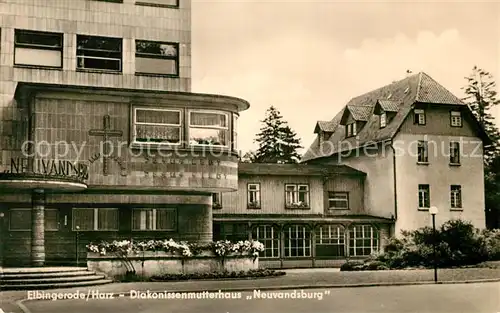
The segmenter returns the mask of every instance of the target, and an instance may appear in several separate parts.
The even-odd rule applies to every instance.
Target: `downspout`
[[[398,217],[398,213],[397,196],[397,189],[396,162],[396,152],[394,146],[393,148],[393,143],[391,140],[390,145],[391,150],[392,148],[393,156],[393,178],[394,198],[394,220],[396,221]]]

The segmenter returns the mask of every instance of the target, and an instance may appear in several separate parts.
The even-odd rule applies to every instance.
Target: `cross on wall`
[[[112,130],[110,127],[110,116],[106,114],[103,118],[103,129],[92,129],[88,132],[90,136],[102,137],[101,143],[104,142],[103,151],[101,151],[102,156],[103,160],[103,175],[106,176],[108,175],[108,169],[109,147],[108,143],[109,138],[114,137],[122,137],[124,133],[120,130]]]

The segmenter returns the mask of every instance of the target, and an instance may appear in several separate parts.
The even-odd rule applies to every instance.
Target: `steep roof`
[[[355,121],[368,121],[371,116],[373,112],[373,106],[365,105],[347,105],[346,109],[343,116],[341,123],[344,123],[349,113],[352,116]]]
[[[331,133],[335,132],[336,128],[337,128],[338,124],[333,121],[317,121],[314,131],[314,133],[318,133],[320,131],[327,132],[331,132]]]
[[[342,119],[344,110],[348,110],[352,114],[354,119],[359,118],[367,123],[360,129],[356,137],[345,138],[345,128],[340,126],[330,138],[319,146],[316,138],[308,150],[304,155],[301,162],[328,156],[374,143],[392,139],[397,133],[400,127],[416,103],[422,103],[464,106],[468,110],[468,106],[425,73],[421,72],[351,99],[346,105],[331,121],[338,121]],[[387,111],[395,112],[394,116],[386,127],[380,129],[377,116],[372,114],[377,104]],[[366,117],[367,112],[371,113]]]
[[[264,163],[239,163],[238,168],[238,175],[262,175],[285,176],[313,176],[336,175],[348,175],[365,176],[366,173],[345,165],[329,165],[328,167],[315,165],[297,164],[286,164]]]

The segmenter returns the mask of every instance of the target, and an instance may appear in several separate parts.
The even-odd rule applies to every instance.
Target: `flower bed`
[[[161,240],[139,241],[128,240],[108,242],[94,243],[87,245],[88,252],[87,257],[87,267],[91,270],[103,273],[110,277],[117,278],[132,273],[145,278],[170,274],[187,274],[222,272],[238,272],[258,269],[258,255],[264,248],[262,243],[255,241],[242,241],[235,243],[227,241],[221,241],[202,244],[179,242],[171,240]]]

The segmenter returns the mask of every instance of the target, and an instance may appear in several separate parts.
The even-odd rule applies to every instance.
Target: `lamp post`
[[[434,206],[429,209],[429,213],[430,213],[432,217],[433,235],[433,255],[434,261],[433,259],[434,271],[434,281],[436,284],[438,280],[437,273],[437,252],[436,254],[437,246],[437,237],[436,232],[435,217],[438,213],[438,208]]]
[[[75,226],[76,234],[75,246],[76,256],[76,266],[79,267],[79,248],[78,250],[79,244],[79,231],[80,227],[79,226]]]

